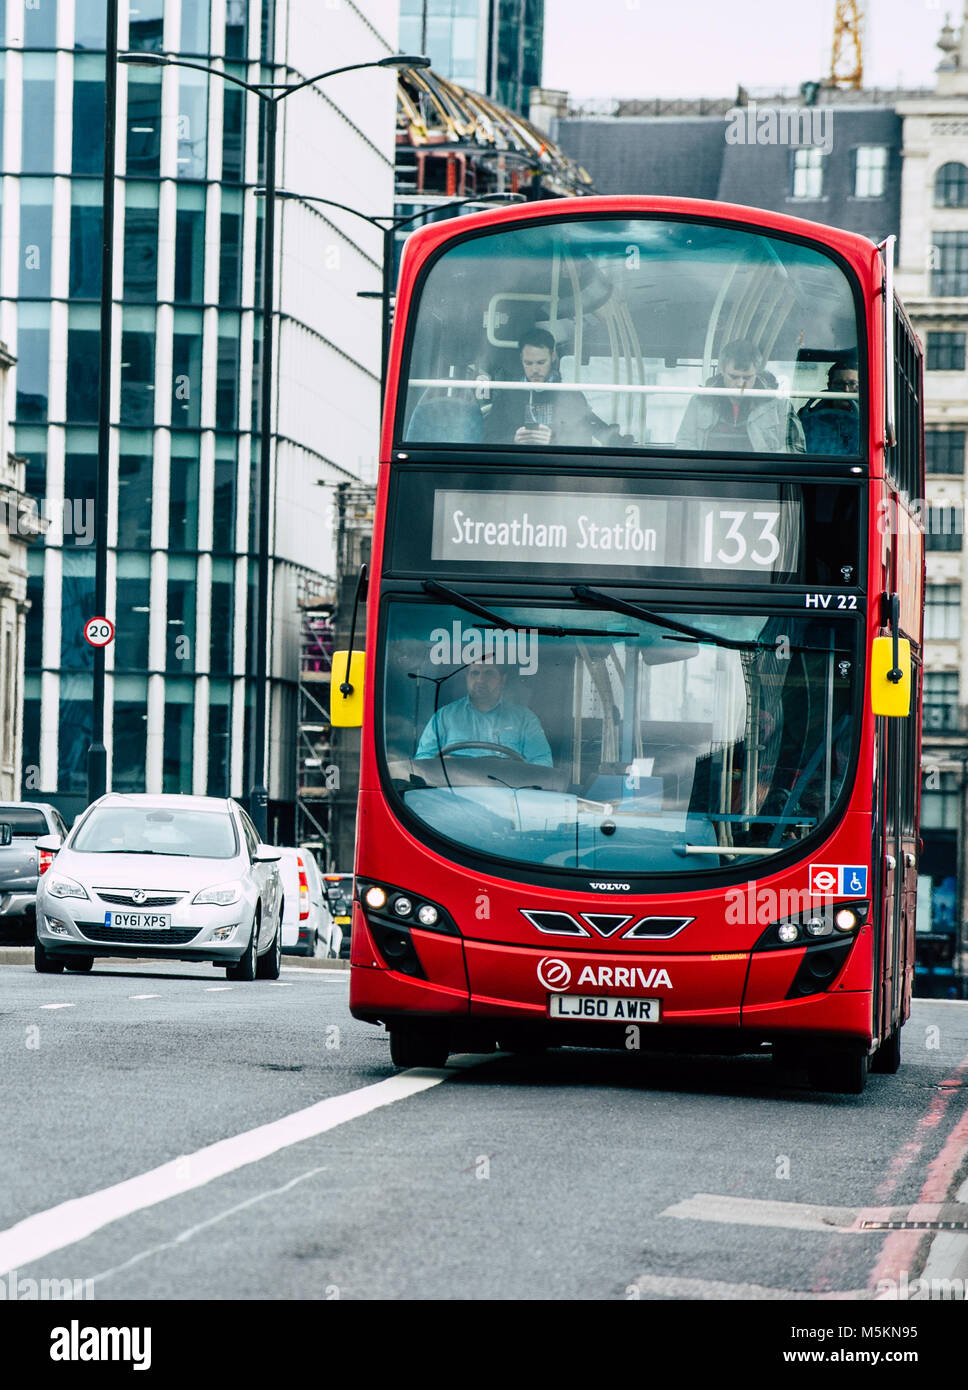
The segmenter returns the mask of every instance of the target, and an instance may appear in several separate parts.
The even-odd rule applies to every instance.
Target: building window
[[[215,675],[230,675],[232,671],[234,624],[234,566],[232,560],[216,558],[213,562],[213,576],[211,590],[210,672]]]
[[[957,503],[940,503],[929,506],[926,521],[925,548],[929,551],[961,551],[964,521],[963,505]]]
[[[189,71],[181,74],[179,80],[179,107],[177,123],[177,178],[205,179],[206,173],[208,106],[208,80],[206,75]]]
[[[968,166],[958,162],[948,162],[939,168],[935,177],[935,207],[968,207]]]
[[[117,581],[119,597],[123,592],[124,600],[116,605],[116,634],[114,644],[115,670],[143,673],[149,669],[150,583],[148,575],[148,557],[144,554],[123,554],[118,557]]]
[[[96,438],[91,438],[89,450],[77,452],[69,448],[65,458],[63,522],[63,547],[90,547],[94,539],[97,467]],[[73,435],[86,435],[88,431],[69,431]]]
[[[925,731],[942,732],[957,730],[958,721],[958,708],[959,680],[957,672],[925,672],[924,677],[923,706],[923,727]]]
[[[85,793],[87,789],[87,762],[93,724],[91,679],[89,675],[62,675],[60,683],[58,742],[58,775],[57,788],[59,792]]]
[[[146,782],[147,682],[143,676],[126,675],[115,677],[112,719],[112,790],[123,793],[145,792]]]
[[[227,190],[223,193],[221,219],[221,233],[219,279],[219,305],[225,307],[239,305],[241,301],[242,221],[241,192]]]
[[[244,139],[245,93],[241,90],[226,84],[224,95],[222,150],[222,182],[241,182],[244,170]],[[244,69],[237,69],[236,74],[244,77]]]
[[[199,437],[194,434],[173,434],[171,442],[169,497],[169,524],[168,547],[170,552],[197,550],[198,532],[199,465]]]
[[[72,155],[71,170],[73,174],[99,174],[103,173],[104,131],[104,60],[90,56],[77,56],[74,61],[72,140]]]
[[[46,299],[50,294],[53,180],[33,179],[21,179],[19,294],[21,298]]]
[[[213,510],[213,552],[230,553],[235,551],[236,490],[238,465],[236,444],[233,439],[217,436],[215,464]]]
[[[118,548],[143,551],[149,547],[151,535],[153,462],[152,453],[152,438],[150,432],[121,431],[118,471]]]
[[[235,430],[238,426],[238,400],[240,365],[239,315],[220,315],[217,358],[216,397],[216,428]]]
[[[151,425],[154,421],[155,312],[147,309],[133,310],[124,311],[121,341],[121,400],[120,423],[126,425]]]
[[[125,202],[123,298],[128,301],[155,303],[157,297],[158,240],[158,187],[139,183],[127,183]]]
[[[175,273],[174,296],[176,302],[201,304],[204,298],[205,232],[205,189],[181,186],[178,190],[176,220]]]
[[[127,157],[126,168],[128,176],[158,177],[160,170],[161,87],[159,77],[139,77],[137,81],[129,79],[127,115]]]
[[[964,471],[966,431],[962,430],[950,430],[930,428],[925,430],[925,456],[926,472],[932,474],[963,475]]]
[[[921,827],[927,829],[958,829],[960,822],[959,805],[960,797],[959,774],[954,772],[938,772],[933,770],[930,776],[927,768],[921,771],[925,777],[922,790],[921,811]]]
[[[209,689],[208,764],[208,778],[207,791],[209,796],[227,796],[230,792],[231,758],[231,689],[229,681],[216,681],[212,680]]]
[[[958,231],[941,231],[934,233],[931,251],[931,294],[941,297],[961,296],[968,295],[968,232]]]
[[[90,547],[82,551],[78,549],[65,549],[62,554],[61,637],[61,667],[63,671],[90,671],[93,666],[93,649],[85,640],[83,634],[85,624],[94,612],[94,552]]]
[[[167,604],[166,671],[184,674],[195,669],[195,639],[196,597],[195,560],[187,557],[170,557],[169,565]]]
[[[137,6],[133,7],[129,24],[129,49],[134,50],[161,51],[163,38],[163,20],[164,0],[138,0]],[[133,14],[136,7],[137,17]]]
[[[966,336],[964,332],[939,332],[933,331],[927,333],[927,346],[926,369],[930,371],[965,371],[965,344]]]
[[[24,49],[51,48],[56,47],[57,0],[33,0],[33,4],[26,5],[24,9],[24,22],[23,43]]]
[[[814,199],[822,196],[823,168],[822,163],[823,155],[822,150],[815,148],[803,148],[792,151],[792,197],[800,199]]]
[[[181,35],[180,50],[182,54],[208,55],[210,51],[209,46],[209,22],[210,0],[182,0],[181,11]]]
[[[43,605],[45,576],[44,571],[45,556],[42,550],[32,547],[28,554],[27,600],[32,604],[27,616],[25,643],[25,669],[40,669],[42,665]]]
[[[96,423],[98,415],[99,351],[100,338],[98,309],[94,305],[70,307],[68,326],[66,396],[66,419],[69,424]]]
[[[245,58],[247,54],[247,0],[226,0],[225,41],[225,57],[230,58]]]
[[[960,617],[961,595],[960,586],[955,584],[928,584],[926,588],[926,601],[924,633],[926,639],[945,640],[957,640],[960,635]]]
[[[46,421],[48,410],[49,335],[50,308],[48,304],[24,303],[19,306],[16,354],[17,358],[16,375],[17,382],[16,403],[16,420],[24,422]]]
[[[69,278],[69,292],[71,300],[100,298],[103,214],[101,184],[83,180],[76,180],[72,182]]]
[[[198,428],[200,424],[200,411],[202,388],[202,314],[196,311],[177,309],[174,314],[172,393],[172,409],[171,420],[173,428]]]
[[[106,14],[104,0],[75,0],[75,30],[74,47],[80,49],[104,50],[106,45]]]
[[[854,152],[854,196],[858,198],[881,198],[885,194],[888,150],[886,146],[859,146]]]
[[[191,794],[193,782],[194,682],[169,679],[166,683],[164,717],[163,768],[163,792]]]
[[[39,54],[25,53],[23,58],[22,121],[22,145],[21,168],[23,173],[49,174],[53,172],[55,88],[54,71],[55,56],[51,54]]]

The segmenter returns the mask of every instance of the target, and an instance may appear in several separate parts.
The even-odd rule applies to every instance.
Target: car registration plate
[[[660,1022],[661,1002],[658,998],[628,998],[605,996],[585,996],[554,994],[548,997],[549,1017],[572,1020],[631,1021],[646,1023],[656,1023]]]
[[[162,914],[139,912],[126,912],[110,911],[105,913],[105,926],[119,929],[161,931],[169,930],[171,925],[170,914]]]

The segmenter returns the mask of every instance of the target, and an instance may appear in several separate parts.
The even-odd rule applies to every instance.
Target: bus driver
[[[553,761],[550,747],[539,720],[530,709],[503,698],[507,675],[505,668],[483,659],[470,665],[465,672],[467,695],[439,709],[428,722],[422,734],[414,756],[418,759],[433,758],[457,744],[482,743],[493,747],[455,749],[455,756],[486,756],[502,747],[518,754],[528,763],[551,767]]]

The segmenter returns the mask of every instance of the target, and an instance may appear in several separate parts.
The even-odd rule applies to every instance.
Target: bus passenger
[[[608,424],[593,413],[582,391],[540,391],[542,384],[559,382],[557,345],[551,333],[541,329],[532,329],[521,338],[519,348],[524,378],[536,388],[528,392],[492,390],[495,401],[484,421],[483,433],[485,442],[534,446],[560,445],[569,446],[587,446],[597,442],[620,446],[635,443],[631,436],[623,435],[618,426]]]
[[[525,706],[503,699],[507,673],[503,667],[483,659],[467,667],[465,674],[468,695],[439,709],[428,722],[421,736],[415,755],[416,759],[433,758],[457,744],[486,744],[492,747],[466,747],[454,750],[455,756],[488,756],[491,752],[499,756],[501,747],[515,753],[529,763],[551,767],[553,762],[550,746],[537,716]]]
[[[830,391],[853,393],[854,399],[833,399],[819,398],[809,401],[798,413],[804,431],[807,452],[812,453],[855,456],[858,452],[860,412],[857,397],[859,389],[859,375],[857,367],[848,363],[835,363],[829,369],[826,388]]]
[[[705,384],[709,387],[735,388],[737,395],[694,396],[688,404],[676,437],[676,447],[705,452],[736,452],[803,453],[805,447],[801,422],[787,400],[774,396],[744,397],[744,392],[751,389],[766,390],[776,389],[776,379],[762,370],[758,352],[747,340],[738,339],[726,344],[720,356],[720,370]]]

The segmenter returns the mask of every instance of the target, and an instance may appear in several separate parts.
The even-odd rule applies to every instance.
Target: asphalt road
[[[864,1230],[865,1219],[938,1214],[937,1202],[968,1195],[968,1003],[919,1000],[904,1033],[904,1062],[897,1077],[872,1077],[862,1098],[823,1096],[780,1082],[768,1058],[667,1057],[570,1049],[536,1057],[461,1058],[444,1072],[395,1072],[382,1031],[350,1019],[346,973],[284,967],[281,982],[229,983],[209,966],[110,967],[87,976],[39,976],[28,966],[0,967],[0,1097],[0,1277],[83,1280],[94,1299],[779,1299],[868,1298],[922,1272],[934,1232]],[[950,1273],[968,1249],[968,1229],[935,1245],[931,1259]]]

